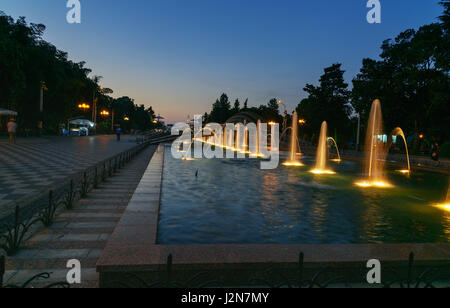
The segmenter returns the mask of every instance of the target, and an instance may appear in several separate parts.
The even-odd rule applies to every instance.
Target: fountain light
[[[292,167],[301,167],[305,165],[300,162],[286,162],[282,164],[285,166]]]
[[[437,204],[434,205],[435,207],[445,211],[450,212],[450,201],[449,203]]]
[[[331,175],[336,174],[336,172],[329,170],[322,170],[318,169],[314,169],[310,171],[312,173],[318,175]]]
[[[354,184],[357,186],[363,188],[393,188],[394,186],[387,182],[381,181],[367,182],[369,181],[364,181],[362,182],[358,182]]]

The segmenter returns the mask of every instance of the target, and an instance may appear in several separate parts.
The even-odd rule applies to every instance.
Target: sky
[[[114,89],[113,97],[130,96],[138,104],[150,105],[170,123],[187,120],[188,115],[203,114],[210,111],[212,103],[223,93],[227,93],[233,102],[238,97],[242,103],[248,97],[250,107],[267,103],[271,98],[281,98],[291,112],[305,95],[303,88],[307,83],[316,84],[325,67],[338,62],[343,64],[348,84],[359,71],[363,58],[378,58],[383,40],[394,37],[404,30],[435,22],[442,11],[437,0],[381,0],[381,24],[370,24],[366,21],[367,9],[367,0],[130,0],[81,0],[81,24],[69,24],[66,20],[66,0],[1,0],[0,10],[13,17],[25,16],[29,22],[42,23],[48,27],[43,38],[69,54],[69,58],[74,61],[85,61],[87,66],[93,70],[92,75],[104,76],[100,85]]]

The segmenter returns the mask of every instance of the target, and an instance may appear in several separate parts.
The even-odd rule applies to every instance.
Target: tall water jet
[[[384,145],[383,136],[383,124],[381,104],[378,99],[373,102],[367,127],[365,147],[366,154],[365,165],[366,181],[355,183],[361,187],[391,187],[391,185],[384,180],[384,164],[387,153],[387,151]]]
[[[394,129],[392,133],[393,136],[401,136],[404,142],[405,147],[406,151],[407,161],[407,170],[400,170],[400,172],[409,174],[411,171],[411,167],[409,153],[408,147],[405,135],[403,131],[400,127],[398,127]]]
[[[292,121],[291,131],[290,150],[289,156],[288,160],[282,165],[289,166],[303,166],[303,165],[297,158],[297,153],[300,153],[300,149],[298,137],[298,115],[296,111],[294,111]]]
[[[330,170],[327,170],[328,150],[327,139],[328,141],[327,135],[328,131],[327,126],[327,122],[324,121],[321,126],[321,128],[319,140],[316,157],[316,163],[315,168],[310,172],[317,174],[333,174],[334,172]]]

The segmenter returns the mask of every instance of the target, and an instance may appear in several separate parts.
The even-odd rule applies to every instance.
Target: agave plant
[[[94,176],[93,185],[94,189],[97,189],[98,187],[98,168],[97,166],[95,167]]]
[[[77,193],[75,189],[74,188],[73,180],[71,178],[70,183],[70,185],[68,190],[66,190],[64,197],[61,203],[67,208],[65,209],[72,210],[74,205],[74,204],[76,200]]]
[[[15,216],[14,225],[12,228],[8,228],[8,231],[4,234],[0,234],[1,243],[0,248],[4,250],[8,256],[10,256],[17,252],[31,226],[33,226],[40,219],[30,219],[24,222],[20,222],[19,214],[20,210],[19,206],[16,206],[15,211]]]
[[[85,173],[84,171],[83,176],[80,186],[80,191],[79,191],[81,198],[86,198],[88,191],[89,193],[90,184],[89,186],[89,181],[86,171]]]
[[[57,209],[58,209],[58,205],[54,200],[53,195],[53,191],[49,191],[49,197],[48,206],[43,210],[39,213],[39,215],[38,220],[42,222],[45,227],[48,227],[52,225],[54,221]]]

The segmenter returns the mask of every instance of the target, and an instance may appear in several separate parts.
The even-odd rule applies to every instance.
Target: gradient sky
[[[238,97],[242,102],[249,97],[249,106],[257,106],[268,102],[270,98],[276,97],[283,100],[291,111],[305,95],[302,89],[306,83],[316,84],[325,67],[337,62],[343,63],[348,83],[357,74],[365,57],[377,58],[383,39],[394,37],[402,31],[436,21],[442,11],[437,0],[382,0],[382,23],[376,26],[366,23],[366,0],[148,0],[80,0],[82,7],[82,23],[78,25],[66,23],[66,0],[1,0],[0,9],[15,18],[25,16],[29,22],[46,24],[47,28],[44,38],[69,54],[70,60],[85,61],[94,74],[103,76],[102,86],[113,88],[115,97],[127,95],[135,99],[138,104],[152,105],[156,111],[167,118],[167,122],[184,121],[188,115],[203,114],[221,93],[226,92],[233,101]]]

